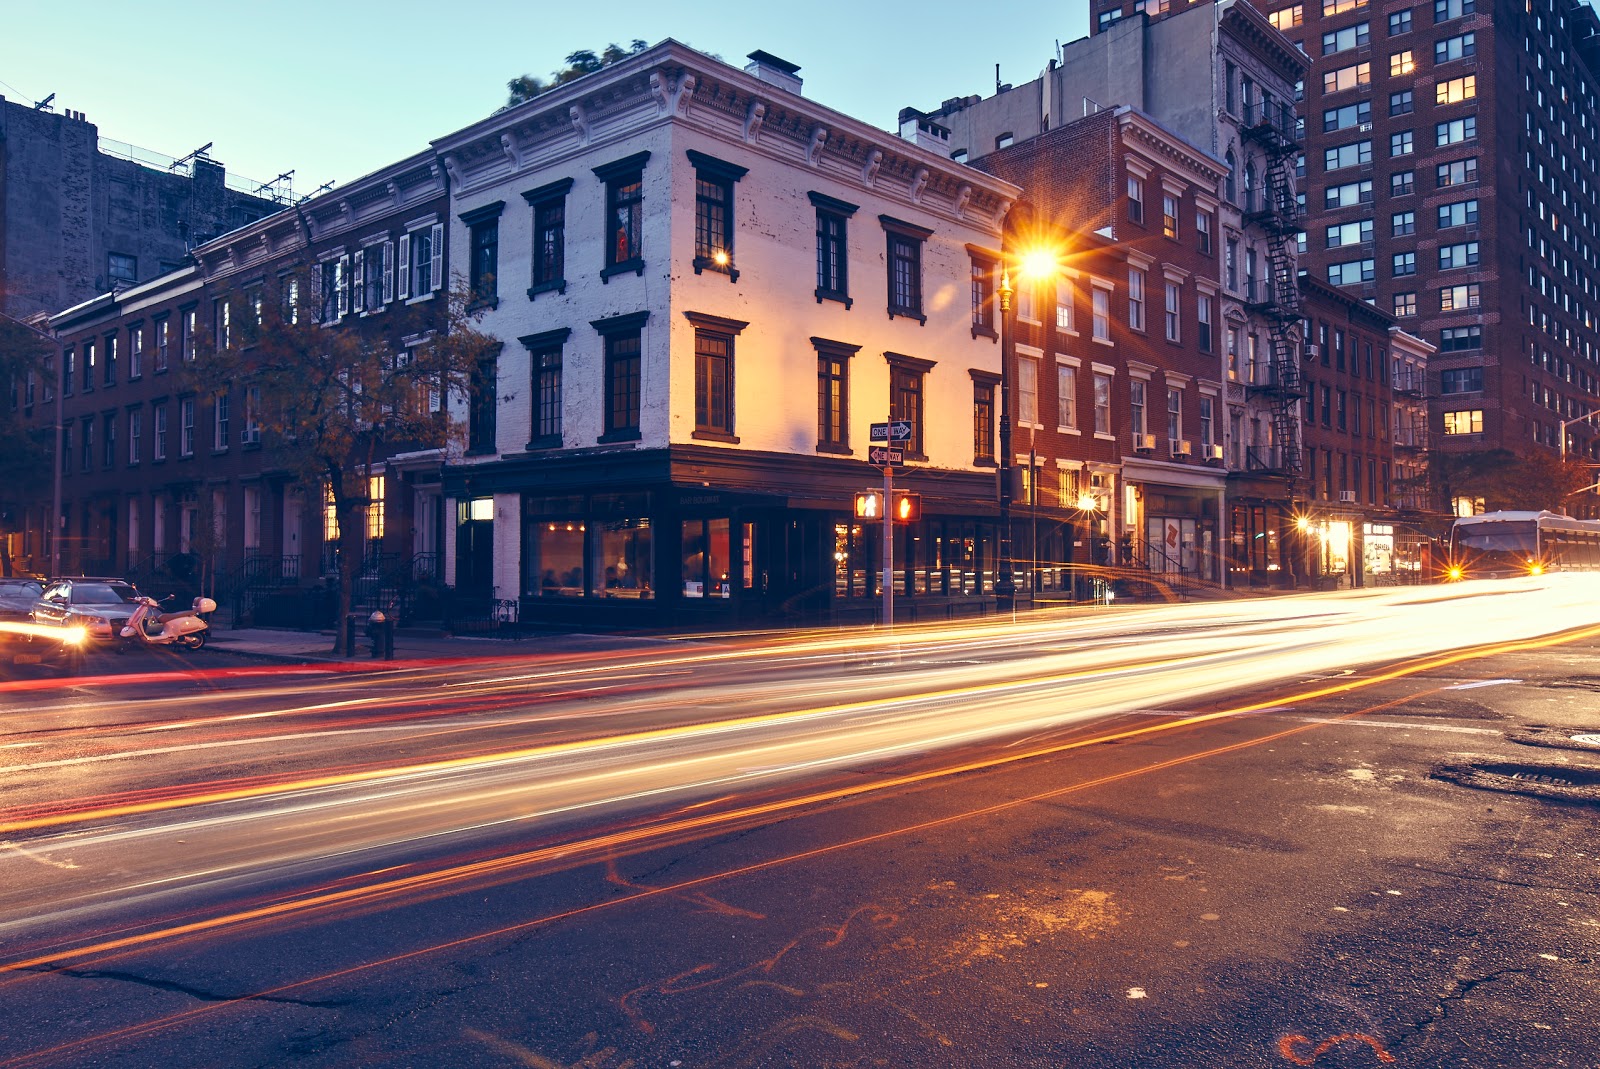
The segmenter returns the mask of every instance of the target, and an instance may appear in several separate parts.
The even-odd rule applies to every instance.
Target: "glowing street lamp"
[[[1013,361],[1015,322],[1010,268],[1003,264],[998,292],[1001,370],[999,432],[999,454],[997,461],[999,518],[998,573],[995,585],[998,608],[1002,611],[1014,608],[1016,587],[1011,526],[1013,449],[1012,433],[1013,413]],[[1019,278],[1024,282],[1037,282],[1053,276],[1058,268],[1058,254],[1046,248],[1033,247],[1013,257]]]

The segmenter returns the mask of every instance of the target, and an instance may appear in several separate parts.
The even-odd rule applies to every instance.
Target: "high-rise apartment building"
[[[1600,423],[1590,418],[1600,385],[1594,329],[1600,306],[1600,134],[1594,117],[1600,68],[1600,20],[1588,5],[1561,0],[1420,0],[1413,4],[1365,0],[1297,0],[1268,7],[1267,18],[1310,57],[1310,68],[1297,95],[1304,131],[1299,184],[1307,209],[1301,264],[1316,276],[1395,315],[1401,326],[1438,347],[1429,364],[1430,419],[1438,489],[1471,499],[1472,489],[1459,470],[1465,457],[1501,448],[1523,456],[1544,447],[1600,459]],[[1137,15],[1166,20],[1186,5],[1095,0],[1091,17],[1096,34]]]

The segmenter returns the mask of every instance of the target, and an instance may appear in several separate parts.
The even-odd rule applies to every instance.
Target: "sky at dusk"
[[[234,174],[264,181],[293,168],[295,190],[303,194],[332,179],[342,184],[426,147],[428,141],[481,118],[505,103],[507,80],[524,73],[546,76],[575,50],[670,37],[742,67],[749,52],[761,48],[801,66],[805,96],[881,128],[894,129],[900,107],[934,108],[946,97],[994,92],[996,62],[1007,83],[1035,78],[1061,44],[1088,34],[1087,1],[1016,0],[1001,11],[935,0],[919,4],[825,0],[692,7],[622,0],[599,4],[473,0],[449,5],[415,0],[291,0],[255,5],[174,0],[0,1],[0,95],[28,105],[55,92],[54,109],[84,112],[103,137],[178,158],[211,141],[210,154]]]

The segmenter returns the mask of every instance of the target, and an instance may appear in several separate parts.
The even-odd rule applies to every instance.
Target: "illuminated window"
[[[1436,104],[1442,105],[1458,103],[1476,98],[1476,75],[1469,75],[1436,83]]]
[[[1415,71],[1415,64],[1412,51],[1408,49],[1391,54],[1389,58],[1390,77],[1409,75]]]
[[[1444,412],[1444,433],[1448,436],[1475,434],[1481,434],[1483,430],[1483,410],[1458,410]]]

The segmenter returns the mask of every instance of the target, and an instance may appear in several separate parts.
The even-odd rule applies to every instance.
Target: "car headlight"
[[[82,627],[92,634],[108,634],[110,630],[109,621],[104,617],[93,615],[77,615],[69,619],[68,626]]]

